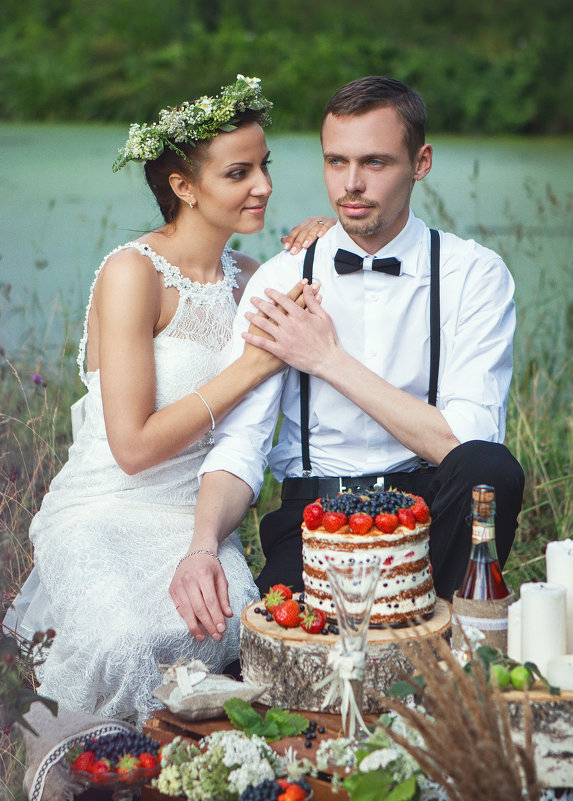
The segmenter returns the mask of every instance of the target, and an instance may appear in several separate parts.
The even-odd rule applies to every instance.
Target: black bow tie
[[[336,254],[334,260],[335,269],[338,274],[347,274],[361,270],[363,267],[363,258],[351,252],[339,249]],[[386,258],[374,259],[372,263],[372,270],[385,273],[396,276],[400,276],[401,262],[394,257]]]

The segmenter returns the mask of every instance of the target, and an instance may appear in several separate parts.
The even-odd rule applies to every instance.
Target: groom
[[[282,482],[282,506],[262,519],[260,536],[267,562],[257,583],[262,593],[278,581],[302,590],[301,527],[303,507],[317,497],[336,494],[341,489],[364,489],[376,483],[424,496],[431,509],[430,551],[437,594],[449,599],[463,577],[470,549],[469,509],[472,485],[485,483],[495,486],[497,502],[496,535],[500,563],[504,564],[512,544],[523,493],[523,470],[503,445],[507,400],[512,371],[512,344],[515,322],[512,279],[500,256],[490,250],[449,233],[433,234],[409,209],[413,186],[427,175],[432,165],[432,147],[425,142],[425,107],[419,95],[397,80],[373,75],[343,86],[327,104],[321,130],[325,183],[339,222],[317,242],[312,268],[313,277],[321,283],[321,304],[305,289],[307,310],[298,309],[283,293],[302,275],[305,254],[281,253],[259,268],[246,290],[235,324],[235,351],[238,356],[245,340],[275,353],[292,367],[256,388],[218,427],[216,444],[204,462],[192,547],[217,551],[218,544],[240,523],[260,489],[267,460],[274,475]],[[194,635],[219,637],[230,612],[222,569],[214,558],[202,575],[185,576],[188,600],[180,610]],[[275,337],[273,342],[245,332],[255,308],[269,317],[260,324]],[[301,374],[309,374],[308,399],[301,407]],[[273,434],[280,411],[284,415],[278,444],[272,448]]]

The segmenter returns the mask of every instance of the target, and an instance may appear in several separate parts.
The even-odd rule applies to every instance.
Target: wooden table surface
[[[146,722],[143,732],[162,744],[167,744],[179,735],[195,742],[216,731],[229,730],[235,728],[226,717],[202,721],[187,721],[166,710],[160,710]],[[324,733],[318,733],[310,748],[305,747],[305,735],[284,738],[270,744],[280,755],[291,746],[297,753],[299,758],[306,757],[312,760],[321,741],[335,738],[342,735],[342,722],[340,716],[316,712],[303,712],[299,712],[310,720],[317,720],[317,730],[320,726],[325,729]],[[324,773],[315,778],[308,779],[314,792],[313,801],[348,801],[348,794],[341,789],[334,796],[330,782],[332,774]],[[168,797],[148,786],[143,789],[141,797],[142,801],[165,801]],[[365,715],[365,722],[373,725],[378,719],[379,715]],[[253,704],[254,708],[263,715],[267,708],[259,704]]]

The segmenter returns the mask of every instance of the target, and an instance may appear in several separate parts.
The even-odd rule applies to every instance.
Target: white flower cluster
[[[228,781],[237,788],[238,792],[242,793],[249,783],[257,784],[267,778],[274,779],[276,775],[275,770],[276,757],[264,739],[255,735],[248,737],[243,732],[235,731],[228,732],[217,732],[205,739],[207,743],[223,745],[225,752],[223,763],[230,768],[234,768],[229,775]]]
[[[192,801],[211,799],[218,801],[237,799],[249,783],[257,784],[266,778],[272,779],[284,773],[284,761],[277,756],[264,739],[255,735],[251,737],[241,731],[218,731],[203,739],[199,750],[181,738],[176,738],[163,749],[160,774],[153,784],[159,791],[167,795],[184,795]]]
[[[341,737],[337,739],[329,739],[322,742],[316,752],[316,764],[319,770],[325,771],[329,765],[334,765],[340,767],[344,767],[348,773],[354,769],[357,763],[356,752],[357,744],[354,739]]]
[[[185,158],[185,154],[176,146],[182,143],[193,144],[198,141],[211,138],[221,131],[230,131],[235,127],[233,121],[240,112],[250,109],[260,112],[262,125],[268,124],[270,120],[268,113],[272,105],[261,93],[260,78],[251,78],[238,74],[235,83],[222,88],[221,93],[214,97],[204,96],[193,102],[186,101],[178,106],[160,110],[157,123],[130,126],[128,138],[113,166],[114,173],[131,160],[141,161],[154,160],[162,154],[165,147],[169,147]]]

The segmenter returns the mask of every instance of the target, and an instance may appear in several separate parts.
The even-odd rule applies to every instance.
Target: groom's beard
[[[356,194],[349,194],[337,201],[337,211],[339,220],[345,232],[351,236],[357,236],[366,237],[377,233],[383,229],[385,223],[382,211],[375,202]],[[346,203],[359,203],[372,209],[366,218],[356,218],[347,215],[341,206]]]

